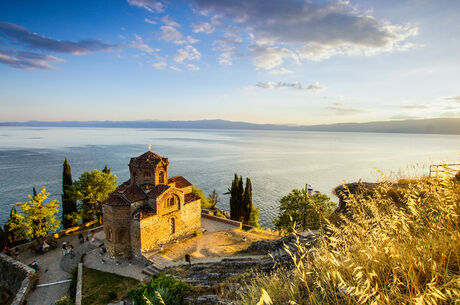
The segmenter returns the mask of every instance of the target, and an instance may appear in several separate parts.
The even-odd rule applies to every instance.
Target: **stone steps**
[[[155,274],[161,273],[162,271],[162,269],[156,267],[153,264],[148,266],[142,270],[142,273],[149,276],[153,276]]]

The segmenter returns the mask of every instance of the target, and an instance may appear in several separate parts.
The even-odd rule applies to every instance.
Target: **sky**
[[[460,117],[460,0],[376,0],[336,1],[318,0],[112,0],[44,1],[1,0],[0,8],[0,121],[123,120],[183,120],[220,119],[258,123],[295,124],[301,125],[444,117]]]

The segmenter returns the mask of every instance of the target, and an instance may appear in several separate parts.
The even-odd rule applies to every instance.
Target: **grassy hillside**
[[[294,258],[295,268],[289,270],[279,269],[270,275],[248,278],[241,289],[226,291],[224,296],[234,300],[239,304],[319,304],[455,304],[460,298],[460,229],[459,225],[460,205],[460,181],[447,177],[441,178],[426,178],[407,182],[407,187],[395,189],[392,183],[385,181],[370,192],[363,194],[350,195],[346,202],[351,208],[347,215],[342,215],[338,226],[330,225],[328,234],[324,234],[315,246],[307,250],[303,245],[297,245],[303,256]]]

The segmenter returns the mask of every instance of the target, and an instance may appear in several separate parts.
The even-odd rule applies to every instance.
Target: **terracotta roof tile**
[[[170,188],[170,186],[168,185],[164,185],[160,184],[160,185],[155,186],[152,190],[148,192],[148,197],[151,198],[156,198]]]
[[[135,185],[133,185],[126,187],[124,190],[116,191],[124,195],[128,198],[131,203],[142,200],[143,199],[146,197],[146,194],[142,189]]]
[[[114,192],[102,203],[106,205],[117,206],[129,206],[130,204],[130,202],[117,193],[115,192]]]
[[[133,213],[133,218],[140,220],[150,217],[157,214],[156,213],[155,211],[152,207],[148,206],[143,206],[139,208]]]
[[[200,197],[194,193],[188,193],[190,194],[185,194],[185,204],[195,201],[200,199]]]
[[[189,181],[182,176],[176,176],[168,179],[168,184],[170,184],[175,183],[175,187],[178,188],[184,188],[192,185]]]
[[[131,158],[130,163],[131,164],[138,166],[145,163],[149,163],[155,166],[159,163],[163,161],[164,163],[169,164],[168,158],[162,157],[150,151],[147,152],[137,157],[133,158]]]

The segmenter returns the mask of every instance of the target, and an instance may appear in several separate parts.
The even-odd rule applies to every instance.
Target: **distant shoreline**
[[[181,129],[219,129],[254,130],[306,131],[343,132],[391,133],[429,134],[452,135],[460,135],[460,118],[439,118],[435,119],[406,120],[388,121],[381,121],[362,123],[344,123],[317,125],[296,125],[296,126],[277,124],[260,124],[244,122],[238,122],[222,120],[171,121],[38,121],[16,122],[0,122],[0,127],[14,126],[21,127],[80,127],[103,128],[158,128]]]

